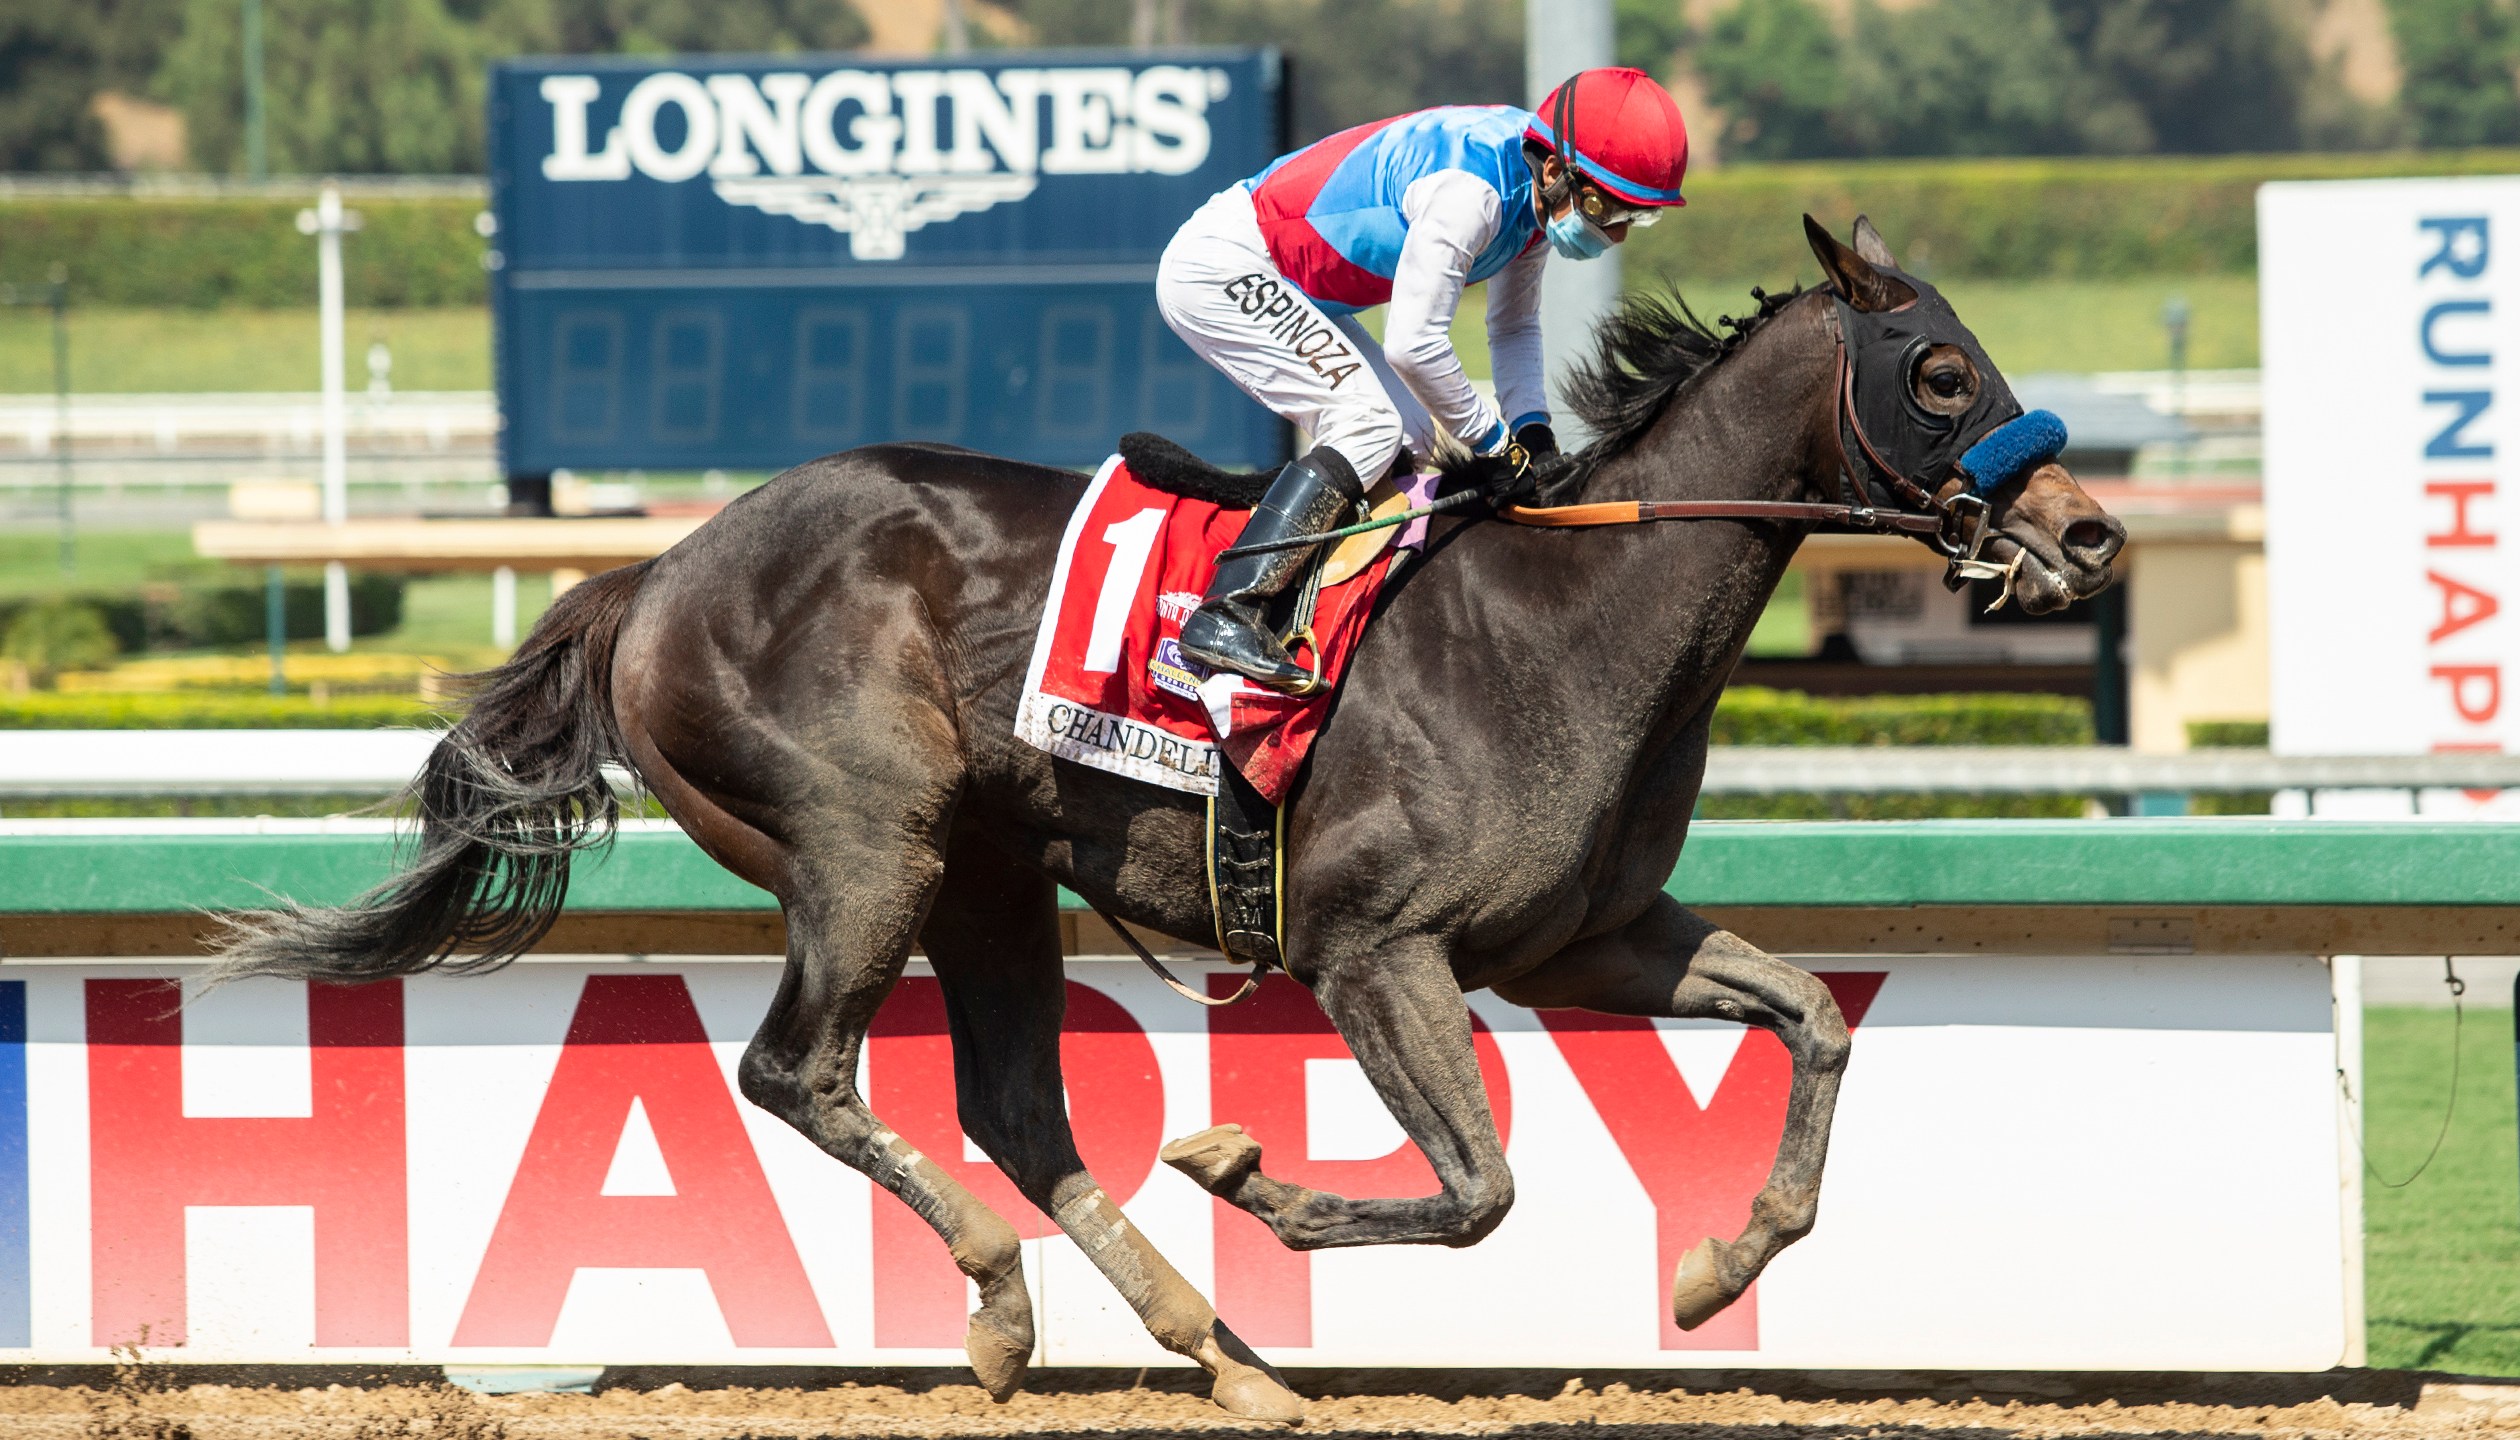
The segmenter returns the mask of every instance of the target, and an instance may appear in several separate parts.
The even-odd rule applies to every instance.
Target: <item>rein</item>
[[[1844,333],[1834,308],[1829,319],[1836,336],[1833,430],[1839,455],[1831,480],[1841,498],[1851,489],[1857,503],[1740,500],[1622,501],[1543,507],[1515,505],[1498,510],[1499,519],[1531,527],[1596,527],[1678,520],[1712,519],[1798,521],[1855,533],[1902,533],[1924,538],[1949,561],[1944,584],[1955,591],[1974,578],[2005,578],[2009,596],[2012,569],[1980,558],[1992,530],[1989,504],[1966,487],[1945,502],[1886,461],[1866,433],[1855,407],[1853,370]],[[1872,488],[1853,463],[1845,439],[1850,433],[1867,466],[1910,508],[1883,510],[1870,504]]]
[[[1900,497],[1919,508],[1884,510],[1866,503],[1739,500],[1620,501],[1544,507],[1515,505],[1498,510],[1499,517],[1516,524],[1535,527],[1596,527],[1665,521],[1728,519],[1808,522],[1823,527],[1862,533],[1901,533],[1930,537],[1949,554],[1951,548],[1943,543],[1953,512],[1886,462],[1868,439],[1854,410],[1852,367],[1842,331],[1837,338],[1833,386],[1839,464],[1830,477],[1837,492],[1844,497],[1850,480],[1857,502],[1870,500],[1870,487],[1853,471],[1843,438],[1850,429],[1867,462],[1879,473],[1889,477]],[[1832,330],[1838,327],[1832,310]]]
[[[1536,527],[1590,527],[1633,524],[1669,520],[1735,519],[1807,521],[1861,531],[1893,531],[1918,534],[1937,534],[1944,526],[1938,515],[1883,511],[1835,503],[1771,501],[1614,501],[1550,507],[1511,506],[1498,511],[1499,517],[1515,524]]]
[[[1909,508],[1883,509],[1867,503],[1745,500],[1614,501],[1555,506],[1506,505],[1495,512],[1496,517],[1518,525],[1541,528],[1588,528],[1669,521],[1754,520],[1803,523],[1854,533],[1900,533],[1925,538],[1949,560],[1946,584],[1955,590],[1969,578],[2005,578],[2007,569],[1978,558],[1991,532],[1986,501],[1965,488],[1950,501],[1940,500],[1888,462],[1866,434],[1855,409],[1853,372],[1845,337],[1832,309],[1829,322],[1837,334],[1833,388],[1838,465],[1832,475],[1833,488],[1843,497],[1850,487],[1858,502],[1869,502],[1872,488],[1856,470],[1844,439],[1850,433],[1866,463]],[[1479,490],[1464,490],[1402,512],[1332,530],[1232,548],[1220,553],[1219,560],[1316,545],[1400,524],[1457,508],[1481,497]]]

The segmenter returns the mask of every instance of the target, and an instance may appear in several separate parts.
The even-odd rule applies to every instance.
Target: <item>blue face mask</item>
[[[1546,223],[1545,232],[1549,243],[1556,254],[1570,260],[1589,260],[1604,254],[1611,243],[1607,234],[1583,214],[1580,207],[1573,207],[1564,215],[1551,217]]]

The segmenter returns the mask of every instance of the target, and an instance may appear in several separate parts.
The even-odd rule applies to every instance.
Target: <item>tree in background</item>
[[[1525,103],[1521,5],[1486,0],[1191,0],[1186,9],[1189,37],[1202,44],[1276,44],[1289,55],[1296,139],[1299,143],[1389,115],[1443,103]],[[1127,43],[1131,7],[1112,0],[1025,0],[1010,6],[1042,45],[1114,45]]]
[[[1842,31],[1813,0],[1741,0],[1715,17],[1688,55],[1725,113],[1728,153],[1769,159],[1820,156],[2217,152],[2294,149],[2305,143],[2368,143],[2387,138],[2388,128],[2335,86],[2322,87],[2305,35],[2274,0],[1943,0],[1897,9],[1857,0]],[[2398,0],[2402,4],[2493,4],[2497,0]]]
[[[1660,75],[1667,71],[1674,56],[1687,40],[1690,30],[1677,0],[1615,0],[1614,19],[1617,63]]]
[[[285,173],[458,173],[481,168],[485,63],[493,50],[480,26],[465,24],[437,0],[262,0],[267,134],[271,169]],[[240,171],[245,157],[240,0],[187,0],[182,35],[166,56],[159,86],[185,113],[193,162],[206,171]]]
[[[2060,29],[2077,56],[2096,76],[2119,112],[2107,148],[2192,153],[2290,150],[2303,143],[2305,98],[2314,70],[2306,38],[2266,0],[2051,0]]]
[[[1708,90],[1725,112],[1720,142],[1723,155],[1743,159],[1778,159],[1839,153],[1831,128],[1842,82],[1840,40],[1826,15],[1810,0],[1767,0],[1739,4],[1715,17],[1692,56]]]
[[[871,31],[851,0],[458,0],[474,8],[502,53],[651,54],[682,52],[759,53],[852,49],[866,44]]]
[[[1852,153],[1887,155],[1965,155],[2078,152],[2142,148],[2121,100],[2095,84],[2043,0],[1954,0],[1898,11],[1857,0],[1851,40],[1841,51],[1842,99],[1831,126]]]
[[[2520,55],[2520,28],[2509,0],[2390,0],[2391,25],[2404,75],[2400,103],[2421,145],[2459,147],[2520,142],[2520,92],[2515,91],[2513,68]]]
[[[263,0],[267,120],[271,166],[277,172],[471,173],[483,166],[485,64],[495,56],[522,53],[768,52],[848,48],[864,44],[869,31],[850,0]],[[194,164],[212,172],[241,169],[244,155],[240,0],[183,0],[182,33],[165,56],[159,87],[185,110]]]
[[[161,53],[180,28],[181,0],[0,0],[0,169],[19,171],[108,169],[104,132],[89,107],[98,91],[146,92]]]

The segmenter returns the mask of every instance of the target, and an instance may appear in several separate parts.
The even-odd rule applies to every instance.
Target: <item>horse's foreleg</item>
[[[1665,898],[1644,916],[1615,932],[1569,948],[1526,977],[1496,988],[1503,998],[1534,1008],[1580,1008],[1621,1015],[1732,1020],[1770,1030],[1783,1043],[1794,1061],[1783,1132],[1769,1177],[1753,1202],[1748,1226],[1730,1243],[1710,1236],[1683,1258],[1673,1281],[1674,1318],[1682,1329],[1694,1328],[1738,1299],[1777,1253],[1812,1229],[1839,1082],[1849,1055],[1849,1030],[1832,995],[1817,977],[1768,955]]]
[[[932,848],[910,855],[841,844],[839,853],[797,863],[806,892],[785,897],[790,956],[774,1001],[738,1069],[742,1093],[908,1205],[939,1233],[960,1270],[978,1284],[981,1303],[970,1324],[966,1346],[975,1373],[994,1399],[1005,1401],[1021,1386],[1035,1343],[1034,1319],[1022,1275],[1019,1237],[1012,1226],[872,1113],[857,1086],[859,1059],[868,1026],[902,971],[914,933],[942,867]]]
[[[1075,1147],[1064,1099],[1059,1050],[1065,983],[1054,886],[1046,877],[1004,861],[977,838],[962,838],[952,851],[946,880],[923,933],[924,946],[944,991],[955,1057],[960,1125],[1034,1205],[1050,1216],[1107,1277],[1163,1347],[1198,1362],[1214,1377],[1212,1397],[1221,1408],[1245,1418],[1289,1422],[1302,1419],[1303,1402],[1219,1320],[1210,1304],[1124,1216],[1085,1167]]]
[[[1390,1112],[1431,1165],[1443,1188],[1435,1195],[1397,1199],[1351,1199],[1271,1179],[1260,1170],[1261,1147],[1233,1124],[1222,1125],[1168,1144],[1162,1157],[1213,1193],[1267,1223],[1285,1245],[1298,1250],[1391,1243],[1473,1245],[1501,1223],[1513,1201],[1513,1184],[1478,1067],[1466,1004],[1441,951],[1429,948],[1379,952],[1323,973],[1314,993]]]

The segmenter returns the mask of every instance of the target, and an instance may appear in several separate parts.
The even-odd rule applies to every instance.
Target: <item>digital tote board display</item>
[[[878,63],[856,56],[565,58],[498,63],[491,72],[493,295],[505,468],[512,476],[575,469],[780,469],[820,455],[882,440],[941,441],[1049,464],[1092,467],[1127,430],[1156,430],[1223,464],[1260,467],[1285,458],[1285,428],[1197,358],[1165,326],[1153,303],[1155,264],[1175,228],[1214,193],[1258,170],[1282,148],[1282,72],[1275,51],[1001,54],[984,63]]]

